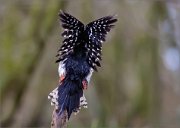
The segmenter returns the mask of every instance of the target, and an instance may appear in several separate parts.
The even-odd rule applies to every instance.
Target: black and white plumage
[[[114,25],[113,24],[118,20],[112,16],[107,16],[94,21],[89,23],[90,24],[85,25],[74,17],[67,13],[61,11],[59,15],[60,16],[60,20],[64,29],[62,36],[65,38],[57,54],[58,60],[55,62],[59,62],[59,69],[58,67],[59,76],[61,77],[63,76],[58,87],[51,92],[48,97],[51,99],[51,104],[56,106],[60,110],[59,114],[61,114],[63,110],[67,110],[69,119],[72,112],[78,112],[81,106],[87,108],[87,104],[86,99],[83,93],[83,89],[85,89],[84,85],[84,81],[88,85],[92,74],[94,70],[97,71],[97,66],[101,67],[100,66],[102,48],[102,44],[105,40],[107,34]]]

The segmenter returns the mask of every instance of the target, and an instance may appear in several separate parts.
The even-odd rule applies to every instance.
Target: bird
[[[87,108],[87,101],[85,97],[83,92],[87,89],[90,82],[91,77],[94,71],[98,71],[96,67],[101,67],[100,61],[102,60],[101,55],[102,57],[102,43],[106,40],[106,36],[109,31],[115,26],[114,23],[118,21],[115,15],[111,15],[100,18],[91,22],[86,25],[73,16],[61,10],[59,14],[61,25],[64,30],[61,35],[65,38],[64,39],[58,51],[56,63],[59,63],[58,69],[59,77],[59,82],[58,87],[53,90],[48,96],[51,101],[51,105],[55,105],[55,106],[59,111],[58,115],[61,115],[63,111],[67,110],[68,120],[72,113],[78,113],[82,107]]]

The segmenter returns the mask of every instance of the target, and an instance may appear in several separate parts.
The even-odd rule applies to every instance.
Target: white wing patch
[[[63,76],[61,75],[65,76],[66,74],[65,66],[64,61],[66,60],[59,62],[58,73],[59,73],[59,77]]]
[[[94,70],[93,69],[92,67],[90,70],[90,72],[86,78],[86,79],[88,83],[88,85],[89,85],[92,74]]]

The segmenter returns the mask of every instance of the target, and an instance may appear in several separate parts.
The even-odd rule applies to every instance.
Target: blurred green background
[[[62,28],[60,27],[58,13],[60,9],[66,11],[85,23],[104,16],[113,14],[117,14],[118,21],[115,27],[109,34],[103,48],[103,53],[102,68],[100,68],[98,73],[94,73],[88,89],[85,93],[88,101],[88,109],[82,109],[80,113],[76,116],[73,115],[68,123],[70,128],[136,128],[158,128],[180,128],[180,0],[0,0],[0,121],[1,127],[12,127],[16,128],[25,127],[50,127],[51,117],[53,109],[47,97],[50,92],[58,85],[58,71],[57,73],[58,64],[55,63],[57,50],[60,46],[63,39],[60,35]]]

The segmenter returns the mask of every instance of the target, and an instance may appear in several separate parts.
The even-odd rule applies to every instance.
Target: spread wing
[[[62,34],[63,37],[65,38],[62,44],[62,45],[58,51],[57,58],[58,56],[58,60],[55,62],[59,62],[64,60],[69,54],[69,53],[73,52],[74,47],[76,46],[78,42],[78,38],[83,31],[84,31],[84,27],[83,23],[82,23],[74,17],[69,14],[62,11],[60,11],[60,15],[59,13],[61,24],[62,22],[62,28],[63,26],[64,30]]]
[[[88,62],[91,67],[95,70],[97,70],[96,66],[101,66],[100,64],[102,48],[102,44],[105,40],[107,34],[111,29],[114,25],[112,24],[114,23],[118,20],[112,16],[107,16],[105,17],[104,17],[89,23],[89,24],[86,25],[86,31],[88,34],[88,41],[86,47],[88,51]]]

